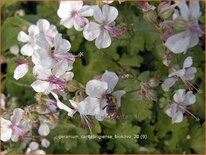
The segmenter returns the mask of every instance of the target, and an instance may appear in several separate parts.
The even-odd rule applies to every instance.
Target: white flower
[[[91,7],[87,6],[83,6],[83,1],[61,1],[60,4],[59,8],[57,12],[58,15],[61,19],[60,23],[66,27],[68,28],[72,28],[74,25],[74,27],[77,31],[81,31],[88,22],[87,18],[85,18],[93,15],[93,9]]]
[[[195,95],[193,95],[192,91],[188,91],[187,94],[185,89],[180,89],[178,90],[177,90],[173,97],[174,101],[175,102],[173,102],[167,107],[166,112],[167,115],[172,118],[172,122],[175,123],[177,123],[182,122],[183,118],[183,114],[186,112],[190,114],[194,117],[194,115],[192,114],[186,109],[188,105],[194,104],[196,102],[196,98]]]
[[[19,46],[18,45],[14,45],[10,47],[10,53],[15,54],[13,55],[18,55],[19,53]]]
[[[72,80],[73,76],[73,73],[68,71],[68,64],[64,61],[62,62],[58,62],[53,68],[49,69],[47,69],[39,65],[36,65],[33,69],[33,73],[37,80],[31,84],[32,88],[37,92],[41,92],[47,94],[48,94],[52,91],[56,91],[58,93],[65,90],[64,89],[67,81]]]
[[[183,64],[183,68],[177,71],[175,70],[173,73],[169,74],[168,78],[164,81],[162,85],[162,89],[165,91],[168,91],[170,87],[171,87],[175,84],[179,77],[184,83],[185,84],[190,88],[191,86],[191,84],[187,82],[193,80],[195,77],[195,75],[197,71],[195,67],[191,67],[193,63],[192,57],[187,57],[184,62]]]
[[[200,38],[203,34],[203,33],[198,23],[198,20],[201,14],[200,9],[199,2],[189,2],[189,6],[188,7],[186,2],[176,2],[176,4],[179,8],[180,9],[181,17],[176,11],[174,17],[176,18],[174,19],[181,18],[184,20],[185,20],[186,24],[185,30],[178,33],[168,38],[165,44],[166,47],[174,53],[180,53],[184,52],[185,53],[189,48],[193,47],[198,44],[199,40],[199,36]]]
[[[35,43],[35,38],[36,36],[39,32],[39,30],[37,26],[35,25],[31,25],[28,30],[29,33],[28,36],[25,32],[21,31],[18,35],[17,40],[23,43],[26,43],[21,49],[20,51],[22,55],[28,56],[32,56],[33,52],[35,51],[37,47]]]
[[[19,139],[19,138],[24,136],[29,130],[31,128],[30,123],[23,120],[22,119],[24,111],[22,109],[18,108],[17,108],[13,111],[13,115],[11,116],[11,120],[7,120],[1,117],[1,140],[3,141],[7,141],[11,139],[13,142],[17,142]]]
[[[29,145],[29,146],[26,150],[25,154],[45,154],[45,152],[44,151],[39,149],[39,144],[36,142],[31,142]]]
[[[39,34],[35,37],[37,37],[37,40],[41,40],[43,44],[44,43],[49,44],[49,45],[53,45],[53,42],[55,37],[58,33],[56,26],[53,25],[49,23],[50,22],[45,19],[41,19],[37,21],[37,24],[36,24],[39,30]]]
[[[110,106],[111,104],[116,106],[112,110],[112,111],[115,110],[121,106],[121,97],[127,92],[123,91],[117,91],[113,93],[112,93],[114,88],[118,82],[119,80],[118,76],[115,73],[106,71],[102,76],[101,80],[90,80],[86,85],[86,93],[89,97],[96,98],[97,98],[100,105],[100,113],[99,113],[96,115],[95,116],[97,120],[101,121],[106,117],[110,115],[110,110],[109,112]]]
[[[97,48],[106,48],[110,46],[111,44],[111,39],[110,34],[115,36],[119,35],[120,32],[119,31],[115,26],[115,22],[114,22],[118,15],[118,10],[114,7],[107,5],[103,5],[102,10],[97,6],[94,7],[94,20],[95,18],[96,22],[91,22],[86,25],[83,32],[84,37],[89,41],[91,41],[95,40],[95,44]]]
[[[77,112],[79,112],[81,116],[86,115],[84,116],[88,115],[92,115],[91,116],[98,114],[100,110],[100,105],[98,101],[98,99],[90,97],[85,98],[83,101],[79,102],[73,101],[74,100],[69,100],[71,104],[73,107],[73,109],[69,107],[60,101],[57,95],[53,93],[52,94],[56,100],[57,102],[57,106],[58,108],[63,110],[67,112],[68,114],[68,116],[73,117],[73,115]]]
[[[35,65],[40,65],[44,67],[45,68],[50,68],[56,64],[58,62],[63,60],[67,62],[68,64],[68,68],[69,66],[71,70],[72,69],[72,65],[74,62],[75,58],[72,54],[68,52],[70,50],[71,46],[70,42],[64,39],[63,39],[61,34],[57,34],[54,39],[53,44],[53,46],[48,43],[42,39],[37,37],[37,41],[36,44],[41,48],[36,51],[32,56],[32,60]]]
[[[14,77],[17,81],[18,80],[26,75],[26,74],[29,70],[28,62],[26,61],[18,61],[17,64],[19,64],[14,71]]]

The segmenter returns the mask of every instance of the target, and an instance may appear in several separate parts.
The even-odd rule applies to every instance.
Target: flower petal
[[[108,5],[104,5],[102,9],[103,16],[105,17],[107,24],[110,24],[111,23],[117,18],[118,14],[118,10],[114,7]]]
[[[106,20],[99,6],[97,5],[95,6],[93,6],[94,14],[93,16],[96,22],[97,21],[98,23],[102,23],[106,21]]]
[[[184,76],[183,75],[182,79],[187,80],[193,80],[195,77],[196,72],[197,74],[197,69],[195,67],[191,67],[187,69]]]
[[[21,42],[25,43],[29,41],[29,37],[25,32],[21,31],[20,31],[17,37],[17,40]]]
[[[64,26],[69,29],[73,27],[74,23],[74,19],[71,17],[67,18],[65,18],[60,21],[60,24]]]
[[[38,130],[38,133],[42,136],[47,136],[50,132],[50,128],[49,127],[46,123],[42,123],[44,124],[41,124]]]
[[[77,104],[77,108],[80,114],[83,115],[93,115],[91,116],[98,114],[99,114],[100,110],[100,100],[96,98],[91,97],[87,97],[86,99],[85,97],[85,100]]]
[[[181,77],[184,75],[186,70],[185,69],[181,69],[181,70],[176,71],[168,75],[169,78],[174,76]]]
[[[85,17],[89,16],[93,16],[94,12],[93,8],[90,6],[84,5],[86,6],[84,6],[80,9],[78,13],[80,14],[78,15]]]
[[[58,94],[53,93],[52,94],[56,100],[57,102],[57,107],[60,109],[65,110],[68,114],[68,116],[73,117],[73,116],[76,111],[72,109],[60,101],[57,95]]]
[[[179,123],[183,121],[183,112],[178,110],[172,118],[172,123]]]
[[[47,94],[49,94],[51,90],[51,87],[49,82],[38,80],[37,80],[31,84],[31,87],[37,92],[41,92]]]
[[[46,80],[52,75],[51,70],[52,69],[48,69],[43,67],[39,65],[35,65],[33,68],[33,75],[38,79],[42,80]]]
[[[174,53],[179,53],[186,52],[187,50],[190,46],[190,37],[191,39],[190,33],[188,33],[185,31],[178,33],[168,38],[165,44],[165,45],[168,49]]]
[[[22,47],[20,51],[22,55],[27,56],[32,56],[32,55],[34,51],[34,49],[32,45],[28,43],[29,44],[26,44]]]
[[[190,12],[190,11],[186,3],[187,2],[181,2],[177,1],[179,2],[175,2],[179,8],[181,13],[181,15],[185,20],[189,20]]]
[[[195,103],[196,101],[196,97],[193,93],[192,91],[188,91],[186,94],[185,101],[184,100],[184,105],[190,105]]]
[[[106,82],[108,84],[108,88],[107,93],[111,93],[118,82],[119,81],[119,77],[113,72],[104,71],[106,72],[103,74],[101,80],[102,78],[102,81]]]
[[[33,53],[32,58],[32,62],[36,65],[44,66],[44,68],[50,68],[54,65],[56,61],[51,57],[51,53],[48,51],[43,49],[39,49]]]
[[[188,68],[192,66],[193,62],[193,60],[191,56],[190,56],[185,59],[183,64],[183,68]]]
[[[1,117],[1,141],[7,142],[6,141],[10,140],[10,139],[12,135],[12,129],[10,127],[12,123],[10,123],[12,122]]]
[[[198,20],[198,18],[199,18],[201,14],[200,9],[200,5],[198,1],[197,2],[193,1],[195,2],[190,1],[189,4],[190,13],[190,17],[194,20]]]
[[[37,21],[37,27],[39,28],[40,32],[45,33],[49,30],[50,24],[47,20],[43,19],[41,19]]]
[[[21,108],[16,108],[17,109],[14,109],[12,117],[11,115],[11,120],[13,124],[17,124],[18,125],[22,119],[23,117],[24,110],[20,109]]]
[[[41,140],[41,144],[44,148],[48,148],[50,144],[50,143],[47,139],[43,139]]]
[[[175,77],[170,77],[172,78],[168,78],[163,82],[162,86],[162,89],[165,91],[169,91],[169,88],[173,86],[176,82],[178,79]]]
[[[108,84],[105,82],[97,80],[90,80],[86,85],[86,94],[90,96],[91,97],[95,97],[99,99],[101,99],[106,92],[106,91],[108,88]]]
[[[105,48],[109,47],[111,44],[111,38],[108,31],[106,30],[102,30],[100,34],[97,38],[95,42],[95,44],[98,49]]]
[[[26,74],[28,71],[28,64],[20,64],[22,65],[18,65],[14,71],[14,78],[17,80],[21,78],[26,75]]]
[[[100,25],[94,22],[91,22],[87,24],[84,29],[83,34],[84,38],[89,41],[93,41],[95,39],[99,36],[101,31],[100,26]]]
[[[183,100],[184,102],[186,95],[185,97],[186,93],[185,95],[186,90],[184,89],[181,89],[177,90],[173,97],[174,101],[177,103],[183,103]]]

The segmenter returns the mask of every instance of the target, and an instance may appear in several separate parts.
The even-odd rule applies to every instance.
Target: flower
[[[118,82],[119,80],[118,76],[115,73],[106,71],[105,72],[100,80],[90,80],[86,85],[86,94],[90,97],[98,99],[98,100],[100,107],[100,113],[99,113],[96,115],[95,116],[97,120],[102,121],[105,117],[114,115],[116,110],[121,106],[121,98],[126,92],[122,90],[121,91],[117,91],[113,93],[112,93],[114,88]]]
[[[171,87],[175,84],[179,77],[184,83],[184,84],[190,88],[193,85],[188,82],[192,80],[193,80],[197,71],[195,67],[191,67],[193,63],[192,57],[190,57],[190,56],[186,58],[183,64],[183,68],[179,70],[176,71],[176,70],[172,73],[168,75],[168,78],[164,81],[162,85],[162,89],[165,91],[168,91],[170,87]]]
[[[63,39],[61,34],[57,34],[54,38],[53,45],[50,45],[47,41],[43,41],[42,39],[37,37],[37,41],[36,44],[40,47],[32,56],[32,60],[35,65],[40,65],[44,67],[45,68],[50,68],[56,64],[58,62],[63,60],[67,62],[68,63],[67,66],[71,68],[69,69],[72,69],[72,65],[74,62],[75,58],[72,54],[68,52],[70,50],[71,46],[70,42],[64,39]]]
[[[69,100],[71,104],[73,107],[73,109],[69,107],[60,101],[58,97],[55,93],[52,93],[57,102],[57,107],[61,109],[66,111],[68,114],[68,116],[73,117],[73,115],[77,112],[79,112],[81,116],[85,119],[86,123],[89,124],[87,115],[94,116],[95,116],[97,120],[101,121],[110,114],[109,108],[110,104],[115,105],[115,109],[110,110],[112,115],[114,111],[115,110],[121,106],[121,97],[127,92],[123,91],[117,91],[113,93],[112,92],[117,83],[119,79],[117,75],[115,73],[106,71],[102,76],[101,80],[90,80],[86,85],[86,93],[88,96],[83,101],[79,102],[77,102],[73,100]],[[115,103],[109,103],[113,101]]]
[[[59,7],[59,8],[57,12],[58,15],[61,19],[60,23],[65,26],[65,27],[70,29],[71,28],[74,26],[74,27],[77,31],[81,31],[88,22],[87,18],[85,18],[93,15],[93,9],[91,7],[87,6],[83,6],[83,1],[61,1]]]
[[[180,89],[178,90],[177,90],[173,97],[174,101],[167,107],[166,112],[167,115],[172,118],[172,123],[178,123],[183,121],[183,114],[186,112],[190,114],[197,119],[195,116],[186,109],[188,105],[194,104],[196,102],[196,98],[195,95],[193,95],[192,91],[188,91],[187,94],[185,89]]]
[[[65,61],[61,61],[63,62],[58,62],[53,68],[49,69],[43,67],[39,65],[34,66],[33,71],[34,76],[38,79],[37,80],[31,84],[32,88],[37,92],[41,92],[47,94],[48,94],[52,91],[56,91],[56,92],[60,93],[65,90],[64,89],[67,81],[72,80],[72,79],[74,75],[72,72],[69,72],[70,67],[68,65]]]
[[[26,150],[25,154],[45,154],[45,152],[44,151],[39,149],[39,144],[36,142],[31,142],[29,145],[29,146]]]
[[[180,32],[174,35],[173,35],[166,40],[165,46],[174,53],[180,53],[184,52],[185,53],[189,48],[193,47],[198,44],[199,40],[199,36],[200,38],[203,34],[203,32],[200,27],[198,23],[199,18],[201,14],[200,9],[199,2],[189,2],[189,6],[188,7],[186,2],[176,2],[176,5],[179,7],[181,16],[176,10],[174,17],[174,26],[175,26],[180,29]]]
[[[97,6],[94,7],[94,20],[95,18],[96,22],[91,22],[86,25],[83,32],[84,37],[89,41],[91,41],[95,40],[95,44],[97,48],[101,49],[102,48],[106,48],[110,46],[111,44],[111,39],[110,34],[114,36],[118,36],[120,33],[120,32],[115,26],[115,22],[114,22],[118,15],[118,10],[114,7],[107,5],[103,5],[102,10]]]
[[[23,116],[24,110],[20,109],[21,108],[16,108],[15,110],[14,108],[13,114],[10,119],[11,120],[7,120],[1,117],[1,140],[5,142],[11,139],[13,142],[17,142],[19,139],[19,138],[24,136],[30,130],[31,126],[32,125],[28,122],[23,120]]]
[[[38,38],[35,40],[37,40],[44,44],[48,44],[52,46],[53,44],[54,39],[55,37],[58,33],[56,26],[49,23],[50,22],[45,19],[41,19],[37,21],[37,24],[36,24],[39,30],[39,34],[35,37]]]
[[[35,38],[36,36],[39,32],[39,30],[37,26],[35,25],[31,25],[28,30],[29,34],[27,34],[24,32],[23,31],[19,32],[18,37],[17,35],[17,40],[23,43],[27,43],[22,47],[21,46],[21,50],[20,51],[22,55],[28,56],[32,56],[33,52],[35,51],[37,47],[35,43]]]

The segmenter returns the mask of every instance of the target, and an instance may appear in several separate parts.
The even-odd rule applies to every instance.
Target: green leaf
[[[2,27],[2,51],[4,51],[8,49],[12,46],[18,44],[17,37],[18,33],[21,31],[26,31],[27,27],[31,24],[30,23],[26,21],[19,17],[9,17],[11,18],[7,18],[7,19],[4,23]]]

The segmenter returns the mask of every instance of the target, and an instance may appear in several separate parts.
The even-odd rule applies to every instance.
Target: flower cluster
[[[31,70],[35,80],[30,86],[36,91],[36,103],[28,106],[23,109],[18,108],[14,109],[12,116],[8,111],[4,111],[4,114],[1,118],[1,140],[5,142],[11,140],[14,142],[21,141],[26,154],[36,153],[39,154],[44,154],[45,152],[39,148],[39,143],[33,141],[32,136],[34,136],[32,132],[33,128],[37,130],[40,137],[42,147],[48,147],[50,143],[45,137],[49,134],[51,129],[55,128],[59,115],[58,109],[66,111],[71,118],[75,113],[79,113],[83,120],[92,132],[89,116],[90,117],[94,116],[97,120],[101,121],[105,118],[117,117],[119,109],[121,106],[121,98],[126,92],[122,90],[113,92],[114,88],[119,81],[119,77],[113,72],[105,71],[100,80],[98,79],[90,80],[85,87],[78,82],[73,80],[74,74],[72,71],[75,60],[75,58],[83,54],[75,55],[70,52],[71,46],[70,42],[62,37],[62,34],[58,32],[57,27],[45,19],[41,19],[37,21],[36,25],[30,25],[28,29],[28,34],[23,31],[19,32],[17,40],[21,42],[20,55],[18,46],[12,46],[10,49],[11,53],[17,55],[17,66],[14,72],[14,77],[17,81],[22,78]],[[111,45],[111,39],[110,35],[114,36],[118,36],[120,33],[114,22],[118,15],[117,9],[108,5],[103,5],[102,11],[99,6],[91,6],[83,5],[83,1],[61,1],[57,13],[61,19],[60,24],[68,28],[74,27],[77,31],[83,31],[83,35],[87,40],[91,41],[96,39],[95,43],[98,48],[105,48]],[[83,95],[81,97],[77,96],[68,95],[74,82],[77,86],[75,95],[80,91]],[[70,102],[71,106],[68,106],[61,101],[60,97]],[[89,21],[86,17],[94,16],[95,21]],[[2,109],[5,110],[5,99],[4,95]],[[54,98],[50,99],[50,94],[52,94]],[[68,100],[68,96],[72,97]]]
[[[83,35],[86,40],[91,41],[95,40],[95,44],[98,49],[105,48],[109,47],[111,44],[111,36],[118,36],[122,34],[123,30],[122,29],[115,26],[115,21],[118,16],[118,11],[115,7],[107,5],[107,4],[103,5],[102,10],[99,6],[95,5],[91,6],[83,5],[83,1],[62,1],[57,12],[58,15],[61,19],[61,24],[67,28],[71,28],[73,27],[78,31],[83,31]],[[89,21],[86,17],[91,17],[89,16],[93,16],[94,20]],[[110,1],[105,1],[108,2],[112,2]]]
[[[187,113],[194,117],[198,120],[191,112],[187,110],[187,106],[195,103],[196,99],[192,91],[187,91],[187,89],[192,90],[193,88],[198,91],[194,84],[195,75],[197,71],[197,69],[191,65],[193,65],[193,58],[190,56],[186,57],[183,63],[183,67],[178,69],[178,65],[172,64],[172,53],[174,54],[185,53],[191,48],[198,44],[199,40],[203,33],[199,24],[199,18],[201,14],[200,10],[200,6],[199,2],[189,2],[188,4],[185,2],[176,2],[171,5],[170,2],[164,2],[159,5],[159,13],[164,20],[161,27],[162,31],[162,37],[165,41],[165,45],[169,51],[165,56],[163,61],[165,65],[169,67],[170,74],[169,74],[167,79],[163,83],[161,88],[165,91],[169,91],[170,88],[175,85],[178,80],[181,80],[185,86],[186,89],[182,89],[177,90],[174,96],[174,101],[166,108],[166,112],[168,116],[172,117],[172,123],[180,123],[183,119],[183,113]],[[172,15],[172,21],[167,19]]]

